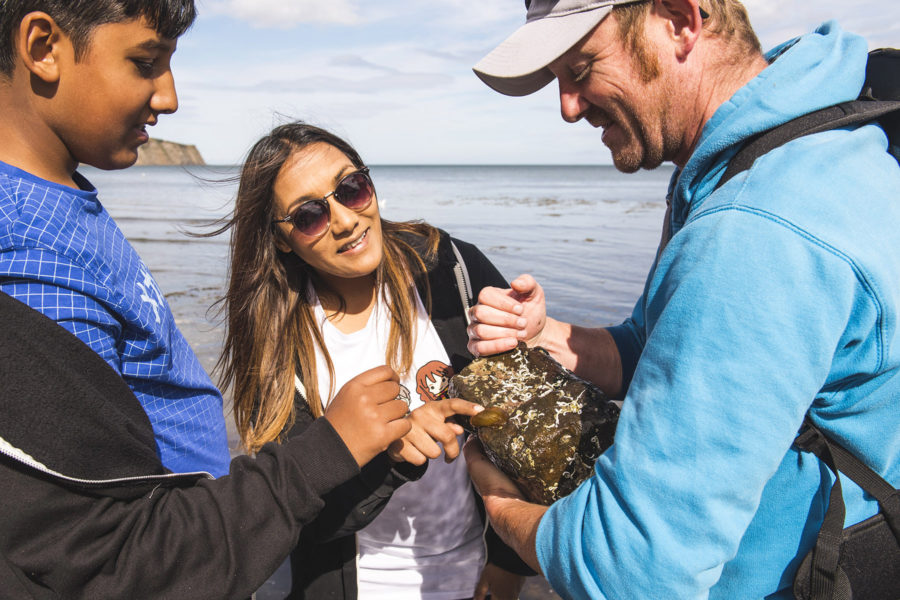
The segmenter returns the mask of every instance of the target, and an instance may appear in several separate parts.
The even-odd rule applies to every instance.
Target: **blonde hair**
[[[746,9],[739,0],[700,0],[700,8],[708,14],[703,23],[703,29],[708,33],[730,44],[733,50],[729,57],[730,61],[735,62],[760,55],[762,51],[761,45],[751,25]],[[618,5],[613,8],[620,38],[631,51],[642,78],[646,82],[652,81],[660,74],[658,61],[651,53],[647,52],[647,44],[643,34],[645,21],[654,4],[652,0]]]
[[[761,44],[751,25],[749,15],[743,4],[738,0],[701,0],[700,5],[710,16],[704,20],[704,29],[708,32],[737,45],[738,53],[750,56],[762,54]]]

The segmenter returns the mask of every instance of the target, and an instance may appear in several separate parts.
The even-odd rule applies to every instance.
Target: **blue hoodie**
[[[706,125],[693,156],[672,181],[672,237],[653,268],[630,320],[614,330],[629,384],[613,446],[597,461],[594,476],[569,496],[551,506],[539,526],[536,552],[550,584],[568,598],[788,598],[799,559],[811,549],[826,507],[833,476],[813,455],[799,453],[790,446],[807,412],[820,427],[894,484],[900,483],[900,349],[898,318],[900,305],[900,167],[887,152],[887,137],[877,125],[837,130],[801,138],[771,152],[715,192],[714,187],[742,139],[808,112],[856,97],[863,83],[867,50],[865,41],[828,22],[815,32],[776,49],[767,57],[772,64],[721,106]],[[877,504],[846,478],[842,478],[848,526],[877,513]]]

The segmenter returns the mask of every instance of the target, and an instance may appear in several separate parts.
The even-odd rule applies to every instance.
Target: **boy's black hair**
[[[47,13],[70,38],[74,47],[76,60],[80,59],[88,48],[93,29],[100,25],[123,22],[142,17],[164,38],[176,39],[189,29],[197,15],[193,0],[0,0],[0,74],[8,76],[12,74],[15,63],[15,52],[13,46],[14,35],[24,16],[31,12],[39,11]]]

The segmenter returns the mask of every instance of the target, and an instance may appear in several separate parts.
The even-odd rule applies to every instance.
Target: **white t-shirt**
[[[357,570],[360,600],[398,599],[456,600],[472,596],[485,560],[482,525],[471,489],[464,459],[460,456],[448,465],[441,456],[431,461],[425,474],[420,480],[406,483],[395,491],[385,508],[369,525],[358,532]],[[379,299],[366,326],[358,331],[345,335],[325,319],[324,312],[316,298],[315,313],[335,369],[335,394],[349,380],[365,370],[384,364],[390,323],[387,309]],[[400,382],[409,396],[411,410],[444,395],[452,372],[445,350],[419,299],[417,303],[417,334],[412,369]],[[316,347],[319,390],[324,398],[330,389],[329,375],[321,352]]]

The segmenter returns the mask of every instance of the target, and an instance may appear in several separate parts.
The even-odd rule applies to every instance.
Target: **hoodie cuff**
[[[626,395],[642,351],[642,349],[639,339],[629,321],[620,325],[607,328],[607,330],[611,335],[617,347],[620,356],[622,367],[622,388],[619,393],[619,397],[622,398]]]
[[[360,469],[346,445],[325,417],[314,420],[302,434],[291,439],[286,445],[290,447],[291,454],[295,457],[300,468],[304,473],[312,491],[320,497],[360,473]]]

